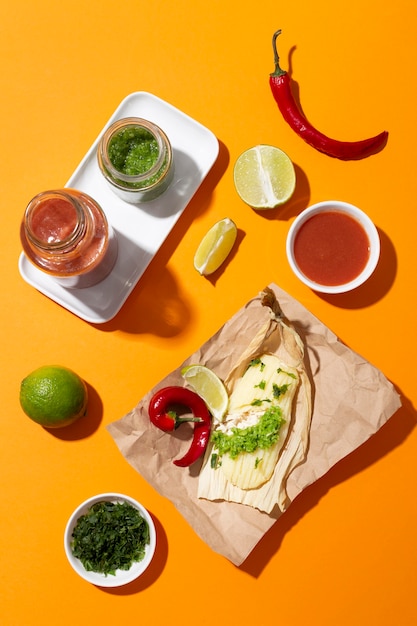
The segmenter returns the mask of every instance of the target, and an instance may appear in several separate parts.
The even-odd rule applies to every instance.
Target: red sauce
[[[350,216],[337,211],[326,211],[312,216],[300,227],[294,242],[294,255],[299,268],[306,277],[322,285],[333,286],[344,284],[354,280],[364,268],[369,258],[370,246],[368,236],[360,223]]]
[[[85,273],[101,262],[108,244],[107,226],[101,213],[94,202],[80,192],[73,190],[71,194],[84,203],[86,212],[88,206],[90,217],[88,221],[89,225],[79,231],[77,210],[73,204],[66,198],[51,195],[39,200],[31,213],[30,224],[31,231],[41,244],[45,246],[60,244],[65,246],[59,255],[52,253],[48,247],[46,249],[44,258],[38,260],[44,269],[62,276]]]
[[[21,225],[21,240],[25,254],[37,267],[51,275],[64,286],[75,287],[83,287],[90,286],[100,281],[111,271],[117,257],[117,241],[101,209],[91,197],[77,190],[66,189],[39,194],[32,201],[28,207]]]
[[[77,215],[76,211],[71,203],[65,199],[52,197],[39,203],[32,217],[31,224],[32,231],[39,241],[46,243],[53,243],[62,242],[68,238],[74,231],[77,224]]]

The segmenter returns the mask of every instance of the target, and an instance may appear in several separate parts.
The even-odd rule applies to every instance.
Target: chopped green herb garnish
[[[271,401],[271,399],[267,398],[263,399],[256,399],[251,402],[251,406],[261,406],[263,402],[267,403],[270,403]]]
[[[93,505],[86,514],[79,518],[72,534],[73,539],[71,546],[74,556],[80,559],[86,570],[106,574],[115,575],[117,569],[129,570],[133,563],[141,561],[145,555],[145,547],[149,544],[150,538],[148,522],[143,518],[138,510],[126,502],[118,503],[103,501]]]
[[[294,379],[297,379],[297,377],[294,373],[290,372],[287,371],[282,369],[283,368],[278,368],[277,371],[278,374],[283,372],[284,373],[290,377]]]
[[[261,373],[264,369],[265,367],[265,365],[260,358],[256,358],[251,360],[247,368],[248,369],[251,367],[255,366],[260,365],[260,369]]]
[[[255,469],[257,468],[259,464],[259,463],[263,460],[257,457],[255,461]]]
[[[211,455],[210,464],[211,469],[215,469],[220,465],[219,460],[219,455],[215,453],[214,453]]]
[[[260,388],[261,390],[265,390],[266,385],[266,381],[265,380],[261,380],[260,383],[254,386],[256,388]]]
[[[273,386],[273,395],[275,399],[278,399],[280,396],[285,394],[288,389],[289,385],[287,384],[281,385],[283,386],[278,386],[278,385],[274,383]]]
[[[241,452],[253,452],[259,449],[267,449],[278,441],[280,429],[285,422],[283,418],[281,409],[277,406],[271,406],[265,412],[256,425],[241,429],[234,427],[230,435],[219,431],[214,431],[212,435],[211,439],[220,456],[226,453],[234,460]]]

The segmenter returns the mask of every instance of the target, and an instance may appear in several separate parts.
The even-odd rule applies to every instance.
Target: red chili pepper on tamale
[[[192,464],[200,458],[206,449],[209,439],[211,427],[211,421],[210,414],[204,401],[194,392],[189,389],[178,386],[170,386],[157,391],[151,399],[148,409],[149,416],[152,423],[163,431],[168,432],[173,431],[185,422],[194,422],[193,440],[187,453],[181,458],[173,461],[174,464],[181,467],[186,467]],[[194,417],[187,417],[179,418],[174,408],[177,406],[182,406],[188,408],[192,413]]]
[[[270,76],[270,86],[274,97],[285,120],[298,135],[314,148],[332,157],[344,160],[358,160],[374,154],[383,148],[388,138],[388,132],[384,131],[375,137],[353,142],[339,141],[328,137],[312,126],[300,110],[294,98],[291,88],[291,81],[288,73],[280,68],[276,42],[281,30],[279,30],[273,34],[273,46],[275,70]]]

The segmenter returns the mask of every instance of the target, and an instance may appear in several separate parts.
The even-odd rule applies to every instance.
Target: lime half
[[[198,247],[194,257],[194,268],[202,275],[208,275],[214,272],[221,266],[228,256],[232,249],[237,236],[237,228],[234,222],[228,218],[224,218],[212,226],[203,238]]]
[[[253,208],[261,210],[272,209],[287,202],[294,193],[296,180],[294,165],[288,155],[277,147],[266,145],[258,145],[247,150],[237,158],[234,169],[234,182],[236,190],[243,201]]]
[[[210,412],[215,420],[221,421],[227,410],[229,401],[228,394],[223,382],[220,379],[212,370],[202,365],[196,364],[184,367],[181,371],[183,378],[192,388],[205,402]]]

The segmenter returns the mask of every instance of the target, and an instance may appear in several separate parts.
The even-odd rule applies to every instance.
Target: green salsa
[[[159,149],[158,144],[154,136],[147,130],[139,126],[129,126],[116,133],[109,142],[108,150],[108,154],[110,161],[117,171],[130,176],[136,176],[145,174],[156,164],[159,154]]]
[[[173,163],[173,152],[168,138],[162,130],[156,124],[140,118],[130,117],[118,120],[109,127],[100,139],[97,150],[97,158],[100,171],[115,193],[125,201],[135,203],[153,200],[165,191],[172,182],[174,170]]]

